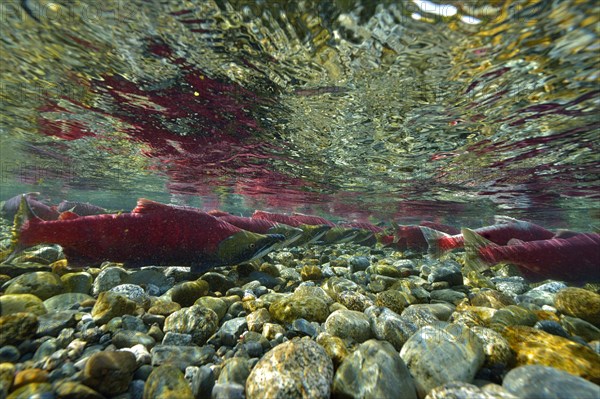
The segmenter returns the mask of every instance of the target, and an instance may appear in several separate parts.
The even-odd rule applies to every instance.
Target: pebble
[[[215,375],[211,368],[207,366],[195,367],[197,366],[190,366],[185,369],[185,378],[190,384],[194,398],[209,398],[215,384]]]
[[[247,330],[248,325],[247,324],[246,317],[238,317],[224,322],[218,331],[218,334],[221,339],[222,343],[229,346],[233,346],[237,343],[243,332]]]
[[[467,327],[459,325],[454,325],[444,322],[439,322],[434,325],[422,327],[405,343],[400,352],[400,356],[408,366],[411,373],[414,378],[419,397],[423,397],[432,389],[447,382],[456,381],[471,382],[479,369],[484,363],[485,355],[482,344],[478,337]]]
[[[163,331],[166,333],[170,331],[179,333],[192,334],[192,341],[197,345],[201,346],[205,344],[209,337],[217,331],[218,327],[218,317],[216,313],[210,309],[206,309],[198,305],[193,306],[179,310],[170,315],[166,318]]]
[[[38,337],[49,336],[57,336],[62,331],[68,328],[74,327],[77,323],[77,317],[80,313],[74,310],[64,310],[62,311],[54,312],[38,316],[38,321],[39,323],[36,334]]]
[[[217,314],[219,320],[223,319],[223,318],[227,312],[228,308],[227,303],[223,299],[214,297],[204,296],[197,299],[193,304],[196,305],[202,306],[212,310]]]
[[[286,399],[290,397],[308,399],[329,399],[333,377],[333,363],[323,348],[313,341],[305,338],[289,341],[277,346],[262,357],[250,373],[246,383],[246,398],[251,399],[261,399],[267,397],[271,399]]]
[[[470,300],[471,305],[475,306],[486,307],[497,309],[500,309],[510,305],[515,305],[516,303],[512,296],[506,294],[496,290],[487,289],[483,289],[475,294]]]
[[[46,309],[51,312],[66,310],[72,309],[74,305],[81,303],[85,301],[93,300],[92,296],[82,293],[77,293],[69,292],[67,293],[59,294],[45,300],[43,303]]]
[[[561,289],[556,295],[554,305],[558,311],[566,315],[582,319],[600,328],[600,295],[591,291],[574,287]]]
[[[416,332],[418,328],[416,325],[402,318],[401,316],[387,308],[374,306],[369,308],[365,311],[365,315],[369,318],[370,326],[375,338],[389,342],[395,349],[399,351],[410,336]]]
[[[265,323],[268,323],[272,321],[271,315],[268,310],[264,308],[261,308],[254,311],[246,316],[246,320],[249,331],[261,332]]]
[[[509,365],[513,361],[514,357],[509,344],[501,334],[491,329],[479,326],[474,326],[469,329],[481,340],[483,350],[485,354],[485,361],[484,366],[489,367],[493,367],[500,365],[503,367]]]
[[[515,368],[508,372],[503,381],[502,386],[508,391],[520,398],[525,399],[596,399],[600,397],[600,386],[561,370],[551,367],[536,365],[528,365]]]
[[[119,348],[130,348],[138,344],[150,349],[157,343],[151,336],[142,332],[129,330],[121,330],[114,334],[112,338],[112,344]]]
[[[149,308],[150,301],[149,297],[141,286],[133,284],[121,284],[112,288],[108,291],[122,295],[128,299],[145,308]]]
[[[563,328],[561,324],[556,321],[550,320],[540,320],[532,327],[560,337],[569,338],[569,333]]]
[[[495,285],[498,291],[511,295],[518,295],[527,292],[530,288],[525,279],[521,277],[517,276],[513,276],[509,277],[494,277],[490,279]]]
[[[429,392],[425,399],[520,399],[506,391],[501,388],[491,392],[472,384],[461,382],[450,382],[435,388]]]
[[[128,314],[133,314],[136,309],[136,302],[133,301],[120,294],[113,292],[101,292],[91,312],[92,318],[97,325],[105,324],[113,318]]]
[[[16,373],[14,378],[13,385],[13,389],[17,389],[28,384],[33,383],[43,383],[48,381],[48,373],[44,370],[37,368],[33,368],[29,369],[25,369]]]
[[[327,333],[321,333],[316,337],[316,342],[323,347],[328,355],[332,360],[335,367],[338,367],[349,354],[350,353],[344,342],[341,338],[331,335]]]
[[[245,386],[246,380],[250,373],[250,367],[247,359],[240,357],[235,357],[228,359],[226,359],[221,368],[217,381],[217,383],[223,384],[228,383],[236,383]]]
[[[600,340],[600,329],[596,327],[592,324],[586,321],[579,318],[567,316],[563,316],[561,320],[562,324],[571,335],[580,336],[586,341]]]
[[[393,346],[387,342],[372,339],[360,344],[352,354],[346,357],[337,370],[334,377],[332,390],[333,396],[348,397],[355,397],[367,399],[392,398],[400,396],[404,399],[417,399],[416,389],[408,368]]]
[[[168,277],[162,272],[162,268],[143,268],[140,270],[136,270],[124,277],[123,282],[126,283],[138,285],[144,287],[151,285],[158,287],[158,294],[163,294],[174,285],[174,279]]]
[[[369,318],[368,316],[361,312],[350,310],[336,310],[326,319],[324,326],[326,331],[333,336],[337,336],[343,339],[351,339],[360,343],[372,338],[373,334],[371,330]]]
[[[410,304],[407,294],[396,290],[385,290],[377,294],[375,304],[381,307],[386,307],[397,314],[401,314],[404,309]]]
[[[544,332],[530,327],[522,326],[510,326],[501,331],[515,353],[516,366],[535,364],[553,367],[584,378],[597,384],[600,383],[600,356],[587,346],[576,343],[571,340]]]
[[[137,367],[135,356],[131,353],[126,351],[110,352],[105,352],[94,353],[86,363],[83,375],[84,383],[101,394],[113,396],[127,391],[130,382]]]
[[[64,292],[64,286],[59,276],[51,272],[34,272],[20,275],[13,280],[5,291],[6,294],[31,294],[43,300],[44,300]]]
[[[438,290],[435,290],[430,293],[430,301],[441,301],[451,303],[456,305],[463,301],[466,297],[466,294],[462,292],[451,290],[453,289],[442,289]]]
[[[234,383],[218,383],[214,385],[212,390],[211,399],[244,399],[244,386],[240,384]]]
[[[192,335],[190,334],[174,333],[176,332],[168,331],[164,336],[162,340],[162,345],[189,346],[192,342]]]
[[[14,376],[16,371],[15,365],[11,363],[6,363],[2,362],[0,365],[0,392],[2,392],[2,387],[5,388],[6,392],[10,391],[12,389],[12,385],[14,380]]]
[[[353,273],[359,271],[363,271],[367,269],[370,265],[370,259],[364,256],[353,256],[348,259],[348,265],[350,269],[350,272]]]
[[[212,361],[215,354],[215,349],[210,346],[201,346],[203,347],[194,346],[156,345],[151,351],[153,366],[158,366],[163,364],[172,363],[184,371],[187,366],[200,366]]]
[[[39,324],[38,316],[32,313],[14,313],[9,315],[0,317],[0,346],[18,344],[27,339],[34,337],[37,331]]]
[[[450,286],[463,285],[463,277],[461,271],[461,266],[456,262],[451,260],[442,263],[440,267],[435,267],[428,276],[428,282],[431,283],[444,281],[449,283]]]
[[[92,285],[94,280],[91,274],[87,272],[77,272],[73,273],[68,273],[60,277],[61,280],[67,293],[74,293],[89,294],[92,288]]]
[[[0,364],[3,363],[8,362],[13,363],[17,363],[21,355],[19,349],[16,347],[12,345],[5,345],[0,347]]]
[[[0,297],[0,316],[6,316],[11,314],[25,312],[39,315],[47,313],[47,311],[41,299],[31,294],[5,294]]]
[[[174,302],[179,303],[183,307],[187,307],[191,306],[201,297],[205,296],[209,290],[209,284],[205,280],[187,281],[177,284],[165,293],[164,297],[170,298]]]
[[[165,364],[155,368],[150,374],[145,383],[143,395],[143,399],[153,399],[157,398],[166,399],[193,399],[194,397],[190,386],[186,380],[183,373],[179,368],[169,364]]]
[[[124,279],[127,277],[127,273],[125,269],[118,267],[107,267],[101,271],[95,279],[92,288],[92,295],[96,297],[101,293],[108,291],[113,288],[123,283]]]
[[[102,399],[105,397],[88,386],[72,381],[61,381],[54,385],[57,396],[61,399]]]
[[[52,384],[48,383],[31,383],[13,391],[8,395],[7,399],[55,399],[54,391]]]
[[[281,322],[290,323],[299,318],[302,318],[311,321],[324,322],[329,315],[329,308],[326,302],[317,297],[294,295],[296,294],[285,297],[271,304],[269,308],[269,312],[274,319]]]

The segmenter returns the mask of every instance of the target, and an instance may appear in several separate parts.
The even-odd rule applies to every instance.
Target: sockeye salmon
[[[264,211],[256,210],[251,218],[256,219],[267,220],[272,222],[279,223],[302,229],[304,233],[294,244],[298,246],[315,242],[323,236],[332,227],[328,225],[310,225],[303,223],[294,217],[282,214],[268,212]]]
[[[302,229],[266,220],[247,217],[237,216],[229,214],[226,214],[222,216],[217,216],[219,219],[227,222],[241,229],[260,234],[282,234],[286,240],[280,243],[280,247],[284,247],[292,245],[296,240],[300,238],[303,233]]]
[[[81,202],[75,201],[70,201],[64,200],[57,206],[56,210],[59,212],[63,212],[70,211],[80,216],[86,216],[104,214],[108,213],[107,210],[99,206],[88,203]]]
[[[55,209],[35,199],[34,197],[39,195],[39,193],[36,192],[32,193],[28,193],[15,196],[5,201],[2,206],[2,213],[4,217],[10,220],[13,220],[19,208],[22,198],[25,198],[29,206],[35,213],[38,217],[44,220],[56,220],[59,216],[59,212]]]
[[[465,240],[466,262],[467,269],[479,272],[483,271],[498,263],[510,263],[518,266],[525,277],[533,281],[551,278],[565,281],[578,282],[600,281],[600,234],[594,233],[583,233],[564,238],[556,238],[526,242],[518,240],[510,240],[506,246],[498,245],[486,239],[472,230],[462,228],[462,234]]]
[[[533,223],[507,218],[501,220],[509,222],[484,227],[474,230],[477,234],[498,245],[506,245],[510,239],[515,239],[526,241],[546,240],[554,237],[555,233]],[[425,227],[421,227],[422,232],[427,242],[429,247],[428,251],[430,255],[439,256],[447,252],[464,246],[464,238],[462,234],[452,235],[447,234]]]
[[[246,231],[198,210],[193,210],[162,204],[141,198],[131,213],[84,216],[79,217],[73,213],[67,212],[61,214],[61,220],[53,221],[43,221],[30,212],[26,201],[23,197],[19,213],[21,217],[15,217],[12,249],[16,250],[39,244],[60,244],[68,260],[91,262],[113,261],[125,263],[130,266],[149,264],[160,265],[191,265],[195,271],[201,271],[214,266],[234,265],[260,257],[272,250],[274,246],[284,240],[284,236],[277,234],[263,235]]]

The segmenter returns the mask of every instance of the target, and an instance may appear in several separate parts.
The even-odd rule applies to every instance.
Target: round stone
[[[108,291],[122,295],[128,299],[145,308],[148,308],[150,304],[150,298],[142,287],[134,284],[121,284],[114,287]]]
[[[600,397],[600,386],[561,370],[551,367],[536,365],[528,365],[515,368],[508,372],[503,381],[502,386],[508,391],[520,398],[525,399],[570,399],[574,398],[583,399],[596,399]]]
[[[64,291],[64,286],[59,276],[51,272],[34,272],[24,274],[14,279],[5,291],[6,294],[32,294],[43,300],[47,299]]]
[[[183,282],[176,285],[165,293],[165,296],[170,298],[174,302],[179,303],[183,307],[187,307],[191,306],[201,297],[205,296],[209,290],[209,285],[206,281],[199,279],[201,280]]]
[[[325,321],[329,313],[329,308],[323,300],[317,297],[309,297],[293,295],[284,297],[280,300],[273,302],[269,308],[269,312],[273,317],[277,321],[290,323],[299,318],[303,318],[307,320],[321,322]]]
[[[467,326],[455,325],[443,322],[439,322],[435,324],[423,327],[410,337],[400,351],[400,355],[407,365],[415,381],[419,397],[423,397],[432,389],[447,382],[460,381],[470,383],[485,360],[485,354],[480,340]]]
[[[39,323],[38,316],[32,313],[15,313],[9,315],[0,317],[0,346],[7,345],[18,344],[27,339],[32,338],[36,334]]]
[[[392,345],[385,341],[369,340],[359,345],[357,349],[342,362],[335,374],[332,391],[334,396],[347,397],[357,397],[370,399],[401,397],[407,399],[417,399],[416,389],[409,371],[404,362]]]
[[[107,267],[101,271],[95,279],[92,288],[92,294],[95,296],[99,295],[102,292],[108,291],[112,288],[117,286],[123,283],[124,279],[127,277],[127,273],[125,269],[118,267]]]
[[[119,351],[117,352],[99,352],[92,355],[86,363],[83,375],[84,383],[88,386],[104,395],[113,396],[127,391],[130,382],[137,367],[135,357],[132,353],[125,351]]]
[[[570,287],[561,290],[556,294],[555,301],[555,306],[558,311],[564,314],[582,319],[600,328],[600,294],[584,289],[574,287]]]
[[[154,369],[149,375],[144,387],[143,398],[148,399],[158,398],[165,399],[193,399],[194,397],[190,386],[186,380],[184,375],[179,368],[169,364],[165,364]]]
[[[114,292],[101,292],[91,312],[94,321],[99,325],[105,324],[112,319],[112,318],[134,313],[136,309],[136,303],[122,295]]]
[[[65,310],[72,309],[74,305],[89,300],[93,300],[93,297],[83,293],[70,292],[57,295],[45,300],[43,303],[48,311],[60,311]]]
[[[344,339],[349,338],[357,342],[364,342],[373,336],[372,333],[368,316],[361,312],[349,310],[337,310],[329,316],[325,322],[325,330],[330,334]]]
[[[376,299],[376,305],[382,307],[386,307],[398,314],[401,314],[405,307],[409,306],[409,302],[406,293],[400,291],[394,290],[387,290],[377,294]]]
[[[323,348],[313,341],[307,338],[289,341],[277,346],[262,357],[251,372],[246,383],[246,395],[248,399],[260,399],[264,398],[277,399],[297,398],[310,399],[329,399],[333,375],[333,363]]]
[[[195,305],[188,308],[184,308],[170,315],[166,318],[163,332],[169,332],[169,331],[186,334],[191,334],[194,343],[200,346],[204,345],[209,337],[213,335],[217,331],[219,318],[216,313],[210,309],[206,309],[198,305]]]
[[[65,287],[66,292],[75,293],[89,294],[91,290],[93,282],[93,278],[91,274],[86,272],[77,272],[75,273],[68,273],[60,277]]]
[[[389,342],[395,349],[399,351],[410,336],[416,332],[418,328],[416,325],[404,319],[399,315],[387,308],[374,306],[367,309],[365,313],[369,318],[371,329],[376,338],[382,340]]]
[[[214,297],[206,296],[202,296],[195,301],[193,305],[198,305],[212,310],[218,315],[219,321],[223,318],[227,312],[228,308],[227,303],[223,299]]]

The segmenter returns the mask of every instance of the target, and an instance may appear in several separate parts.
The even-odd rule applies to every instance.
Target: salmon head
[[[304,233],[302,229],[296,228],[288,225],[282,224],[278,224],[268,230],[268,234],[279,234],[284,236],[285,240],[280,243],[279,247],[285,247],[289,246],[299,239],[302,235]]]
[[[304,224],[298,227],[304,232],[300,237],[295,243],[296,246],[313,243],[320,239],[327,231],[331,229],[331,226],[325,225],[308,225]]]
[[[358,228],[349,228],[337,226],[332,228],[323,235],[322,240],[323,243],[328,244],[344,243],[349,242],[355,239],[360,231]]]
[[[254,233],[247,231],[239,231],[220,242],[217,249],[216,257],[221,265],[235,265],[240,263],[247,262],[262,257],[277,247],[279,243],[285,240],[285,236],[281,234],[266,234],[266,235]]]

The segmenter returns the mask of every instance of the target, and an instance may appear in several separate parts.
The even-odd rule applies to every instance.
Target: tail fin
[[[424,226],[419,226],[420,229],[424,237],[428,244],[428,254],[438,258],[448,251],[441,247],[439,242],[441,238],[451,237],[450,235]]]
[[[461,231],[465,241],[465,268],[469,271],[473,271],[479,273],[489,269],[490,265],[483,260],[480,255],[480,249],[489,246],[495,246],[495,244],[467,228],[463,228]]]
[[[0,253],[0,263],[9,263],[23,248],[20,242],[20,235],[22,227],[28,220],[33,219],[37,217],[30,208],[26,195],[22,195],[18,210],[14,217],[13,227],[11,233],[11,241],[9,247]]]

